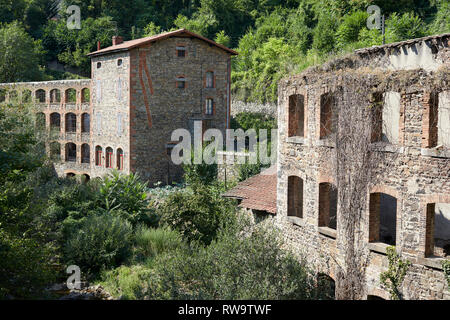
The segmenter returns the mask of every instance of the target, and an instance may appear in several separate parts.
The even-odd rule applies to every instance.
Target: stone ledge
[[[305,138],[303,137],[298,136],[294,136],[292,137],[287,137],[286,140],[287,143],[301,144],[305,144]]]
[[[320,146],[332,148],[335,148],[335,142],[332,140],[328,138],[323,138],[325,139],[320,139],[315,141],[314,144],[314,146]]]
[[[287,216],[287,220],[292,223],[298,226],[304,227],[306,223],[304,219],[298,217],[292,216]]]
[[[443,270],[442,263],[442,261],[446,260],[445,258],[437,257],[430,257],[424,258],[420,257],[418,258],[417,259],[417,263],[425,266],[440,270]]]
[[[399,146],[391,144],[389,144],[385,142],[376,142],[371,144],[370,149],[373,151],[385,152],[394,153],[404,153],[404,147]]]
[[[329,237],[335,239],[337,238],[337,231],[331,228],[327,227],[318,227],[318,232],[321,234]]]
[[[368,246],[370,251],[378,253],[385,255],[387,254],[387,250],[386,249],[391,246],[389,245],[384,243],[378,242],[372,242],[374,243],[369,243]]]
[[[440,149],[431,148],[431,149],[426,148],[422,148],[421,151],[421,155],[424,156],[432,157],[445,158],[450,158],[450,149],[446,148]]]

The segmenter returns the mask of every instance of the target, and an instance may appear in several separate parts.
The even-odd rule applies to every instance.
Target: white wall
[[[438,145],[442,145],[445,147],[450,148],[450,91],[445,91],[439,94],[438,117]]]
[[[392,144],[398,144],[399,140],[399,132],[400,110],[400,94],[397,92],[386,92],[384,95],[384,102],[382,118],[383,120],[382,132],[383,136],[383,140]]]
[[[419,69],[421,68],[427,71],[435,71],[441,64],[436,60],[436,56],[432,54],[431,48],[423,41],[410,47],[406,45],[401,47],[399,52],[392,53],[389,57],[390,64],[389,69],[394,70],[407,69],[405,70]]]

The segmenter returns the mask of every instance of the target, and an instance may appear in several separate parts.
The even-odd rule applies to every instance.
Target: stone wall
[[[450,204],[450,154],[448,148],[424,147],[423,141],[429,139],[430,96],[434,91],[441,95],[447,95],[450,89],[450,70],[444,64],[437,73],[429,74],[422,70],[400,71],[390,71],[351,69],[336,71],[324,68],[319,73],[317,69],[281,81],[279,85],[278,118],[278,172],[276,224],[280,227],[288,244],[297,254],[305,256],[316,271],[327,274],[336,281],[340,281],[338,274],[339,267],[344,265],[347,240],[339,227],[342,213],[337,209],[337,230],[319,226],[319,184],[324,182],[335,183],[329,153],[336,147],[331,140],[321,139],[321,98],[324,94],[341,92],[338,88],[345,88],[348,95],[340,100],[345,102],[335,107],[345,108],[353,92],[367,92],[367,101],[360,107],[371,106],[370,97],[372,92],[397,92],[400,97],[400,114],[398,128],[398,142],[393,144],[385,143],[380,144],[374,143],[371,150],[383,159],[376,168],[377,181],[368,185],[366,191],[367,195],[382,193],[395,197],[397,203],[395,244],[398,252],[413,263],[405,279],[402,290],[406,299],[450,299],[450,295],[440,263],[449,252],[436,247],[431,254],[427,248],[433,233],[434,223],[439,223],[436,211],[429,212],[430,204]],[[361,224],[357,231],[362,232],[365,242],[362,251],[369,259],[364,274],[365,279],[363,296],[377,296],[388,300],[389,294],[379,281],[380,273],[387,269],[386,244],[371,240],[372,221],[370,217],[371,204],[369,199],[361,215]],[[301,94],[305,100],[304,137],[288,137],[289,111],[289,97],[295,94]],[[303,218],[288,216],[288,176],[297,176],[303,180]],[[354,86],[354,80],[359,78],[361,83],[369,83],[368,87]]]

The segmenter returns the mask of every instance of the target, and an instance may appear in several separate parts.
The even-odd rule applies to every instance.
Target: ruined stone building
[[[389,291],[380,283],[380,274],[388,269],[386,248],[393,245],[402,258],[410,260],[412,264],[400,289],[405,299],[450,299],[450,291],[443,272],[442,260],[450,257],[450,34],[440,35],[358,50],[353,54],[282,80],[279,84],[278,115],[278,148],[277,175],[272,187],[276,192],[276,214],[270,209],[274,205],[269,203],[263,189],[258,188],[259,181],[266,181],[265,188],[271,179],[262,177],[240,184],[224,196],[240,199],[241,205],[257,214],[266,213],[268,218],[280,228],[288,246],[300,255],[304,256],[317,274],[340,286],[348,264],[355,264],[363,284],[354,295],[363,299],[390,299]],[[354,114],[360,112],[362,125]],[[355,251],[349,258],[349,248]]]
[[[54,165],[59,175],[84,175],[88,178],[102,176],[115,168],[125,173],[136,172],[151,183],[161,182],[166,183],[178,178],[182,170],[172,164],[168,155],[174,144],[170,136],[175,129],[184,128],[192,131],[194,121],[202,121],[203,130],[216,127],[224,133],[230,121],[230,88],[231,58],[236,52],[212,41],[183,29],[150,37],[123,42],[121,37],[113,37],[111,46],[91,53],[92,75],[90,80],[73,80],[4,84],[0,84],[0,103],[16,100],[35,103],[37,124],[47,127],[51,139],[47,149],[52,158],[62,160]]]

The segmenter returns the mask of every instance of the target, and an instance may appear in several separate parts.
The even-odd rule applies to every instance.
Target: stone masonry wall
[[[430,75],[420,70],[391,72],[372,70],[344,70],[332,72],[309,72],[281,81],[279,86],[278,117],[279,128],[278,141],[278,172],[276,225],[281,228],[289,246],[298,254],[306,257],[316,271],[328,274],[333,280],[340,281],[336,276],[338,265],[343,265],[346,240],[339,231],[340,212],[337,213],[337,231],[319,227],[319,183],[326,182],[334,183],[330,160],[328,156],[330,148],[334,148],[332,141],[319,140],[320,112],[320,99],[323,94],[337,92],[339,87],[349,87],[345,76],[350,73],[372,83],[371,88],[353,88],[368,91],[367,105],[369,105],[369,92],[399,92],[401,97],[399,132],[399,141],[397,145],[373,145],[373,151],[381,154],[390,163],[388,167],[380,163],[376,171],[381,178],[376,184],[367,186],[367,194],[381,192],[394,196],[397,200],[396,248],[403,258],[410,260],[413,264],[407,275],[402,288],[406,299],[450,299],[450,295],[440,263],[441,258],[426,256],[425,247],[427,233],[427,203],[450,203],[450,154],[448,149],[424,148],[421,142],[428,137],[424,129],[427,120],[429,96],[431,92],[446,94],[450,89],[448,68],[443,67],[440,72]],[[365,288],[362,296],[372,295],[388,299],[390,294],[380,285],[379,274],[387,269],[386,244],[369,243],[369,202],[363,213],[360,229],[366,240],[363,251],[370,258],[365,273]],[[303,94],[305,103],[305,137],[288,137],[289,109],[289,95]],[[303,218],[288,217],[288,176],[297,176],[303,179]],[[345,108],[345,104],[337,107]]]

